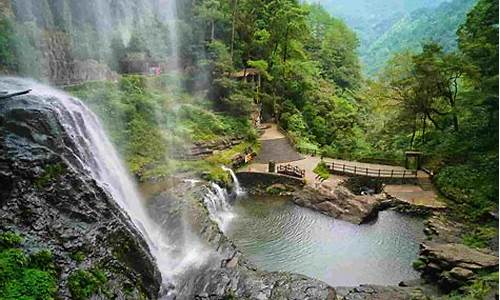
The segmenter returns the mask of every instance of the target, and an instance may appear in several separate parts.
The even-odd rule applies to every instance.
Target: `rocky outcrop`
[[[190,160],[201,159],[211,155],[218,151],[225,150],[240,144],[244,141],[243,137],[231,137],[222,139],[210,141],[200,141],[196,142],[188,149],[184,152],[174,153],[174,156],[180,159]]]
[[[449,218],[443,213],[435,213],[427,219],[425,223],[424,233],[431,239],[435,242],[446,243],[461,243],[463,234],[466,232],[466,226],[460,222],[454,221]]]
[[[394,300],[424,300],[428,299],[424,293],[420,288],[416,287],[395,287],[389,286],[367,285],[362,285],[357,287],[337,287],[336,289],[338,294],[337,297],[338,300],[385,300],[389,299]]]
[[[69,278],[75,271],[99,268],[106,276],[105,291],[100,289],[95,297],[102,299],[112,296],[119,298],[124,298],[124,290],[133,299],[146,298],[153,299],[157,297],[161,283],[161,276],[147,245],[128,217],[118,206],[107,191],[103,189],[82,165],[75,153],[74,137],[70,136],[60,122],[58,114],[37,97],[28,95],[0,101],[0,232],[13,231],[20,234],[24,241],[22,245],[25,251],[50,250],[54,257],[59,279],[58,298],[68,299],[72,297],[68,285]],[[13,88],[3,86],[0,80],[0,90]]]
[[[371,196],[361,196],[355,195],[345,187],[339,185],[333,190],[320,188],[316,189],[309,186],[304,187],[304,189],[295,192],[292,201],[298,205],[310,208],[332,217],[344,220],[352,223],[359,224],[369,221],[378,214],[379,206],[383,196],[379,195]]]
[[[419,268],[422,272],[424,278],[437,282],[443,290],[450,290],[459,287],[469,280],[474,278],[475,274],[481,271],[492,271],[498,269],[498,257],[490,253],[471,248],[463,244],[451,243],[443,243],[426,242],[421,244],[421,248],[419,260],[421,261]]]

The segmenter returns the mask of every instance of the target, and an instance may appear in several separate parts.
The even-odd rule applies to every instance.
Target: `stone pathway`
[[[261,150],[253,162],[257,163],[266,164],[270,161],[274,161],[277,163],[282,163],[296,161],[304,158],[298,153],[295,150],[290,144],[288,140],[278,129],[276,124],[264,124],[266,128],[263,135],[258,139],[261,143]]]
[[[266,128],[259,139],[262,145],[260,152],[252,163],[242,168],[241,171],[260,172],[268,172],[268,162],[271,160],[275,161],[277,165],[288,164],[298,167],[305,170],[305,174],[306,184],[316,188],[327,189],[333,191],[339,183],[343,181],[346,177],[337,175],[331,175],[330,178],[322,182],[316,179],[316,175],[313,171],[320,161],[320,157],[312,156],[308,155],[302,156],[296,152],[294,148],[290,145],[287,138],[280,132],[275,124],[263,124]],[[433,208],[444,208],[445,204],[439,201],[435,189],[431,186],[426,185],[425,191],[420,185],[406,184],[400,185],[389,185],[385,186],[384,191],[390,196],[415,205]],[[401,171],[406,169],[404,167],[347,161],[338,159],[324,158],[324,162],[331,162],[364,168],[387,170],[396,170]],[[429,176],[424,172],[419,171],[417,175],[419,181],[429,182]]]

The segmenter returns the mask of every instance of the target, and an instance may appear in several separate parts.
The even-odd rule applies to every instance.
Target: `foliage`
[[[225,112],[215,112],[207,101],[186,93],[180,94],[173,94],[169,87],[170,79],[166,77],[152,78],[134,75],[123,77],[118,84],[107,82],[92,82],[71,88],[70,92],[89,104],[92,109],[100,116],[113,141],[126,161],[129,168],[132,172],[141,178],[146,178],[171,175],[176,172],[176,163],[172,161],[172,155],[178,152],[185,152],[185,145],[194,141],[208,141],[228,137],[233,137],[237,136],[248,140],[255,140],[256,134],[248,117],[234,116]]]
[[[54,299],[57,290],[56,273],[54,268],[53,257],[50,251],[45,250],[29,255],[19,248],[21,241],[21,237],[11,232],[5,232],[0,234],[1,247],[0,248],[0,298],[8,300],[21,299]]]
[[[325,162],[321,161],[314,169],[313,172],[318,175],[321,179],[326,180],[331,176],[330,172]]]
[[[84,261],[85,259],[85,254],[81,251],[77,251],[72,253],[71,254],[71,258],[77,262],[79,263]]]
[[[105,286],[108,280],[106,274],[102,270],[98,269],[90,269],[88,270],[78,269],[71,274],[68,279],[68,286],[70,291],[73,298],[79,300],[88,299],[92,296],[98,293],[102,293],[106,294]]]
[[[62,175],[66,172],[66,166],[62,163],[55,163],[57,164],[47,165],[45,168],[43,174],[35,179],[34,183],[35,187],[39,188],[40,189],[46,187],[51,181],[52,180]]]
[[[433,41],[442,45],[446,51],[452,51],[456,49],[457,45],[455,32],[465,19],[467,13],[475,3],[475,0],[455,0],[448,2],[444,2],[437,7],[429,7],[416,10],[407,15],[403,15],[393,23],[382,33],[360,50],[366,73],[374,75],[380,70],[393,54],[406,50],[419,51],[422,41],[427,42]]]
[[[17,68],[17,62],[15,54],[15,41],[14,30],[10,20],[4,16],[0,12],[0,71],[15,71]]]
[[[487,246],[492,236],[499,234],[488,222],[491,212],[497,210],[498,202],[498,15],[490,12],[498,6],[498,0],[478,1],[458,31],[460,52],[445,52],[442,46],[434,43],[423,43],[421,52],[413,53],[408,51],[397,54],[390,60],[377,80],[370,82],[355,96],[365,117],[360,118],[360,126],[366,129],[368,145],[366,149],[370,155],[385,156],[401,155],[405,150],[416,149],[425,152],[424,164],[435,172],[434,182],[439,191],[446,197],[451,216],[467,224],[471,230],[463,237],[464,243],[476,247]]]
[[[493,226],[481,226],[475,228],[471,231],[463,235],[463,243],[471,247],[480,248],[487,248],[493,240],[498,238],[498,228]]]
[[[5,232],[1,234],[0,235],[0,249],[4,250],[2,249],[14,248],[20,245],[22,241],[22,237],[17,234],[12,232]]]
[[[426,263],[420,259],[415,260],[412,264],[412,265],[415,270],[421,270],[424,266],[425,268]]]
[[[480,274],[479,277],[472,281],[472,283],[462,288],[462,291],[455,291],[448,295],[442,298],[444,300],[457,300],[462,299],[467,300],[486,299],[484,298],[493,291],[498,284],[499,276],[498,272],[488,273]]]

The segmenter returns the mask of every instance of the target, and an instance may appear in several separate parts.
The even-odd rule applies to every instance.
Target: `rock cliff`
[[[115,202],[111,196],[90,174],[84,167],[74,145],[80,137],[71,136],[62,124],[54,108],[58,106],[56,99],[43,99],[38,96],[28,95],[0,100],[0,232],[13,231],[24,237],[22,247],[27,253],[39,249],[46,249],[52,252],[59,282],[57,296],[64,299],[73,297],[69,283],[73,275],[86,270],[99,270],[105,275],[105,281],[96,294],[104,298],[112,297],[137,299],[142,297],[152,299],[157,297],[161,283],[161,276],[146,243],[129,218]],[[15,79],[0,79],[0,89],[9,91],[24,88]]]

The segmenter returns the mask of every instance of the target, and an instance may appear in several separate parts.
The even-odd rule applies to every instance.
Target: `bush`
[[[491,179],[493,175],[483,169],[467,165],[453,165],[445,167],[439,171],[435,179],[436,186],[443,195],[452,200],[455,209],[454,211],[467,220],[474,222],[479,221],[485,214],[494,209],[497,204],[498,187],[498,183],[492,184]]]
[[[489,226],[481,226],[483,227],[478,227],[464,234],[463,239],[463,243],[471,247],[480,248],[486,248],[494,238],[495,239],[498,238],[498,228]]]
[[[72,295],[73,299],[81,300],[88,299],[93,295],[99,292],[106,294],[105,286],[108,280],[105,273],[98,269],[91,269],[89,270],[77,270],[72,273],[69,277],[68,283],[69,289]]]
[[[330,176],[331,175],[329,170],[325,163],[326,162],[321,161],[315,168],[313,171],[315,174],[319,175],[320,178],[324,180],[328,179]]]
[[[20,245],[21,237],[11,232],[7,232],[0,235],[0,299],[12,300],[19,299],[54,299],[57,288],[56,275],[52,253],[47,250],[43,250],[30,256],[26,254],[23,250],[17,247]]]
[[[0,235],[0,249],[5,249],[12,248],[16,247],[20,245],[22,241],[22,239],[19,235],[12,232],[5,232],[1,234]]]
[[[426,263],[420,259],[415,260],[412,264],[413,268],[416,270],[422,270],[426,265]]]

